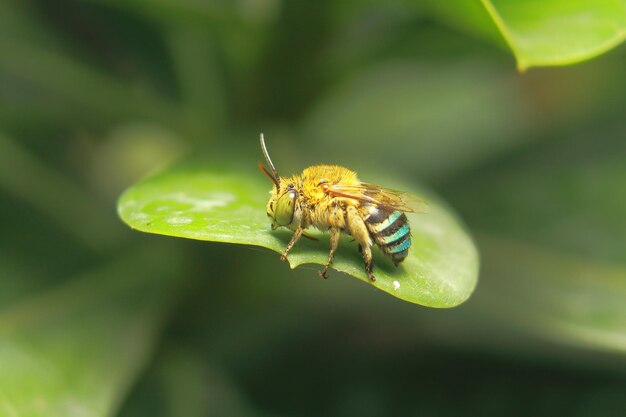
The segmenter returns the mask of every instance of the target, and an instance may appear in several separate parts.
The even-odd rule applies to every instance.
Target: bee
[[[406,212],[426,211],[427,207],[424,201],[406,193],[362,182],[358,178],[355,172],[339,165],[316,165],[305,169],[301,174],[288,177],[280,177],[266,149],[264,137],[261,132],[260,143],[264,157],[269,169],[259,162],[257,167],[274,183],[266,209],[273,230],[280,227],[286,227],[294,232],[280,259],[284,261],[301,236],[307,236],[305,230],[312,226],[323,231],[330,231],[330,249],[327,262],[319,273],[322,278],[326,278],[342,233],[350,235],[356,240],[363,258],[366,274],[372,282],[376,280],[373,271],[372,247],[375,243],[391,260],[396,266],[406,258],[412,243],[411,234]]]

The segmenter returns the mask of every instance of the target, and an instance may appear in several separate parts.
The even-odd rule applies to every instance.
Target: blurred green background
[[[432,2],[123,0],[2,0],[0,9],[0,416],[440,416],[463,415],[601,416],[626,414],[626,50],[621,46],[588,62],[566,67],[532,68],[521,75],[506,44],[477,2],[459,1],[457,9]],[[312,266],[290,270],[269,250],[147,235],[131,231],[116,218],[117,196],[136,180],[189,153],[206,154],[225,165],[259,157],[257,137],[264,130],[284,174],[318,162],[340,163],[361,173],[383,171],[407,181],[428,184],[464,220],[481,253],[481,275],[475,294],[462,307],[436,311],[406,303],[338,273],[321,282]]]

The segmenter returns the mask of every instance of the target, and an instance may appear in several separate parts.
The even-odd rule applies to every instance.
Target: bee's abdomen
[[[387,210],[383,208],[373,208],[370,210],[370,214],[365,221],[369,231],[374,241],[381,249],[386,254],[391,257],[392,261],[397,264],[403,261],[407,256],[411,242],[410,227],[406,216],[404,212],[397,210]]]

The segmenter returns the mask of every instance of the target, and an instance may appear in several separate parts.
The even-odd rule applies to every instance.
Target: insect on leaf
[[[268,192],[272,185],[256,168],[252,161],[247,168],[218,168],[211,161],[197,162],[189,161],[138,183],[124,192],[118,203],[118,212],[123,221],[135,229],[146,232],[200,240],[262,246],[281,254],[293,233],[286,229],[272,231],[266,212]],[[348,235],[342,237],[332,268],[350,275],[406,301],[433,307],[453,307],[467,300],[476,285],[478,270],[478,257],[476,248],[455,215],[422,189],[408,189],[389,182],[391,188],[404,189],[410,193],[425,197],[429,206],[429,213],[407,213],[411,225],[413,244],[406,260],[396,268],[378,249],[374,249],[374,272],[378,281],[372,283],[368,280],[357,245]],[[305,264],[324,265],[328,257],[329,235],[310,228],[307,232],[318,240],[300,239],[289,255],[288,260],[292,268]],[[330,274],[330,279],[341,279],[337,274]],[[311,279],[319,279],[315,273],[311,273]]]

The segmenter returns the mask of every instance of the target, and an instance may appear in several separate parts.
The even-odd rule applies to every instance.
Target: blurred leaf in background
[[[530,67],[539,66],[567,65],[595,57],[615,47],[626,39],[626,9],[622,0],[550,0],[538,2],[519,2],[512,0],[460,0],[452,2],[443,2],[431,1],[429,5],[437,15],[465,29],[483,36],[497,42],[503,39],[508,45],[516,57],[518,69],[523,72]]]
[[[359,2],[252,0],[225,1],[7,0],[0,3],[0,355],[0,415],[150,416],[239,415],[484,415],[626,415],[626,342],[624,186],[626,82],[624,78],[626,13],[623,1],[425,1]],[[115,216],[116,197],[139,179],[192,152],[207,164],[198,171],[254,169],[260,130],[272,138],[272,153],[286,175],[318,162],[349,166],[370,182],[382,175],[440,195],[443,209],[460,215],[481,253],[481,276],[471,299],[452,310],[425,309],[385,295],[337,273],[325,282],[317,279],[311,266],[290,271],[269,251],[238,245],[189,241],[131,232]],[[251,198],[266,199],[267,183]]]

